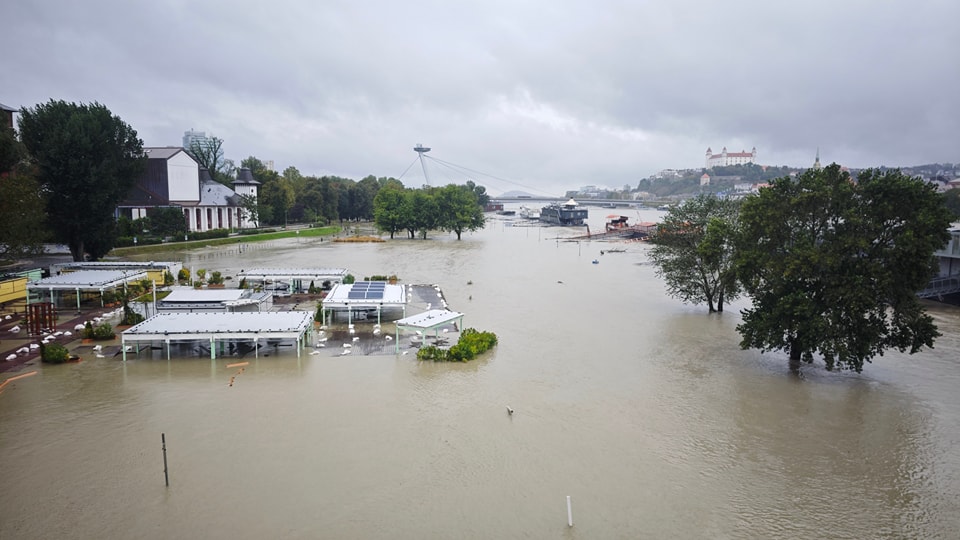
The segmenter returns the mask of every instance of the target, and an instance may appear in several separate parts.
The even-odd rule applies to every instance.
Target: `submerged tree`
[[[725,300],[735,299],[739,293],[739,286],[734,265],[734,241],[739,203],[711,195],[701,195],[671,209],[660,225],[653,239],[654,246],[650,253],[658,274],[666,283],[668,294],[682,301],[697,304],[706,302],[710,312],[723,311]]]
[[[47,194],[47,217],[56,241],[67,244],[75,261],[83,260],[87,253],[94,261],[112,249],[115,238],[114,212],[117,205],[125,196],[146,167],[146,158],[136,131],[100,103],[78,104],[52,100],[34,107],[20,110],[19,124],[22,141],[37,169],[37,177],[41,187]]]
[[[950,214],[933,185],[895,170],[880,173],[873,170],[862,171],[855,182],[835,164],[820,170],[808,170],[797,178],[783,177],[745,202],[741,210],[737,265],[743,285],[753,299],[752,307],[743,311],[743,321],[737,328],[742,336],[741,347],[788,351],[791,369],[798,369],[801,361],[812,363],[815,354],[821,355],[828,368],[862,370],[863,363],[890,348],[915,353],[924,346],[932,347],[938,332],[931,317],[925,313],[916,295],[934,275],[934,251],[943,247],[949,239]]]

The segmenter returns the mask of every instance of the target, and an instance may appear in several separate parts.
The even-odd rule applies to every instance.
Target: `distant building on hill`
[[[740,152],[728,152],[724,145],[720,154],[713,154],[711,148],[707,148],[706,152],[705,167],[708,169],[720,166],[720,167],[734,165],[753,163],[757,163],[757,151],[755,146],[751,152],[742,151]]]

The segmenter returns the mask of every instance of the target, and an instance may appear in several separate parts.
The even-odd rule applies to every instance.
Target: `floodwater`
[[[642,245],[562,242],[553,239],[572,230],[511,227],[493,220],[486,229],[457,240],[452,235],[360,245],[292,239],[248,246],[199,249],[181,254],[187,267],[218,269],[231,276],[244,267],[277,266],[345,267],[358,276],[396,273],[404,283],[439,283],[451,308],[465,313],[464,326],[496,332],[501,342],[495,350],[468,364],[419,363],[413,355],[295,355],[291,348],[250,362],[243,372],[225,366],[236,359],[88,359],[80,364],[38,367],[40,374],[10,384],[0,397],[0,538],[440,538],[956,538],[960,519],[960,309],[928,305],[943,334],[934,348],[912,356],[891,352],[866,366],[865,373],[829,373],[815,365],[792,377],[784,355],[739,350],[736,329],[743,300],[719,315],[667,298]],[[166,433],[170,486],[165,488],[160,433]],[[592,229],[601,228],[606,209],[592,209]],[[574,528],[567,528],[567,495],[571,496]],[[598,253],[619,246],[625,253]]]

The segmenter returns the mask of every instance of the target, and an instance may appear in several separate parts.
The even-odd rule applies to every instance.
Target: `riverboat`
[[[540,221],[545,223],[564,226],[576,226],[583,225],[585,220],[588,216],[588,210],[579,206],[577,202],[571,198],[567,202],[562,204],[556,203],[549,204],[541,209],[540,216]]]
[[[536,209],[529,207],[525,205],[521,205],[519,210],[519,214],[521,218],[533,220],[540,220],[540,211]]]
[[[627,222],[629,218],[628,216],[612,215],[607,216],[608,221],[605,225],[605,230],[608,232],[613,232],[622,230],[627,229],[630,227]]]

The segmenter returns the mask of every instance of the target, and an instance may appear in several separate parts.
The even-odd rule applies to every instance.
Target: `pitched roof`
[[[218,182],[212,180],[203,182],[200,184],[200,206],[237,206],[237,196],[233,190]]]
[[[17,109],[8,106],[2,103],[0,103],[0,110],[11,112],[17,112]]]
[[[186,152],[182,147],[145,147],[144,150],[149,159],[163,159],[165,160],[169,159],[180,152]]]

